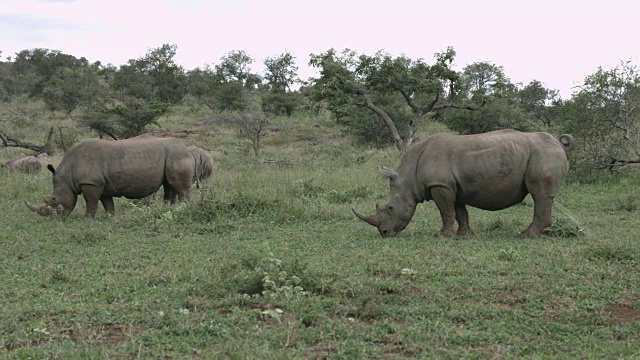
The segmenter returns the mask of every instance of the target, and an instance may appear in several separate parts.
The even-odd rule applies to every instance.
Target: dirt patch
[[[523,304],[527,300],[526,295],[527,294],[520,292],[500,291],[494,294],[493,299],[498,306],[508,308],[512,308],[510,309],[516,308]]]
[[[331,347],[317,345],[306,348],[308,353],[306,357],[308,359],[327,359],[337,352],[337,350]]]
[[[418,355],[415,351],[408,349],[402,344],[384,344],[384,353],[385,357],[393,357],[410,358],[414,358],[418,356]]]
[[[611,322],[615,324],[620,324],[624,323],[640,321],[640,310],[633,307],[633,304],[639,302],[640,298],[631,299],[627,298],[623,298],[616,304],[609,304],[603,308],[603,312],[609,317]]]
[[[605,305],[600,311],[600,313],[607,317],[610,324],[621,324],[640,321],[640,310],[635,307],[637,307],[636,303],[640,302],[640,298],[621,298],[618,303]],[[543,320],[561,323],[565,322],[560,314],[562,308],[566,308],[566,306],[562,306],[558,304],[546,304],[545,306],[547,310]]]
[[[560,323],[565,323],[562,318],[560,314],[562,310],[568,307],[568,305],[560,303],[552,302],[544,302],[545,312],[545,316],[542,318],[546,321]]]
[[[25,348],[37,347],[46,342],[52,341],[65,340],[82,343],[85,342],[95,342],[102,345],[107,345],[117,343],[128,340],[133,336],[142,333],[146,328],[140,327],[136,327],[125,325],[109,325],[107,326],[93,326],[77,330],[75,329],[64,329],[58,332],[49,334],[46,338],[19,343],[17,342],[5,345],[5,349],[9,351]]]
[[[78,331],[72,331],[63,333],[59,336],[75,342],[96,342],[103,345],[112,344],[128,340],[133,336],[142,333],[146,328],[124,325],[110,325],[106,326],[94,326],[81,329]]]
[[[43,343],[47,341],[46,339],[42,339],[38,340],[34,340],[24,343],[11,343],[7,344],[4,348],[9,351],[11,351],[23,348],[37,347],[41,345]]]
[[[473,352],[477,355],[482,354],[481,358],[496,359],[502,359],[502,354],[503,348],[501,345],[491,344],[485,344],[481,345],[472,346]]]

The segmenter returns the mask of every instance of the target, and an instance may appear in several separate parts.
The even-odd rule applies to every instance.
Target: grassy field
[[[381,238],[375,229],[353,217],[351,206],[367,212],[386,198],[388,186],[374,170],[381,165],[398,166],[396,150],[373,150],[354,147],[326,117],[274,121],[261,158],[283,160],[277,164],[256,164],[249,143],[228,129],[207,127],[194,116],[175,114],[161,123],[165,132],[186,136],[188,141],[213,151],[218,166],[213,177],[193,193],[193,200],[170,208],[162,204],[159,197],[137,201],[117,199],[115,218],[100,210],[95,221],[85,219],[83,199],[71,216],[50,218],[38,217],[24,206],[23,199],[35,203],[52,189],[48,171],[36,175],[0,174],[0,280],[0,356],[6,358],[153,358],[282,359],[431,358],[446,359],[555,358],[632,359],[640,356],[640,178],[570,179],[557,200],[568,213],[554,209],[555,225],[547,236],[532,240],[517,237],[532,218],[532,200],[497,213],[470,209],[471,224],[479,235],[467,237],[435,238],[431,235],[440,228],[439,216],[432,202],[420,205],[410,226],[399,237]],[[9,157],[18,151],[4,149],[0,155]],[[59,157],[47,160],[57,165]]]

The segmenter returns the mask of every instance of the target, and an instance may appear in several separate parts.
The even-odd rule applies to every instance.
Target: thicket
[[[264,60],[265,70],[261,75],[251,70],[255,60],[244,51],[230,51],[215,64],[189,70],[182,67],[174,61],[178,46],[166,44],[118,67],[48,49],[26,49],[0,62],[0,145],[11,146],[29,131],[29,124],[46,112],[65,119],[64,126],[51,127],[47,142],[64,150],[74,144],[78,131],[89,131],[101,137],[117,139],[135,136],[145,132],[176,105],[194,101],[209,108],[211,120],[236,126],[240,134],[252,142],[256,157],[260,155],[261,139],[272,116],[313,115],[325,110],[357,142],[369,146],[382,147],[394,145],[403,153],[412,144],[418,131],[427,121],[441,123],[454,133],[471,134],[506,128],[528,131],[547,131],[554,134],[571,133],[577,140],[577,147],[572,156],[572,165],[582,173],[625,171],[629,164],[640,163],[640,78],[636,64],[626,60],[611,68],[599,68],[581,82],[569,99],[562,99],[557,91],[534,79],[529,84],[513,83],[501,66],[488,62],[477,62],[464,66],[460,72],[454,68],[456,53],[452,47],[434,55],[433,62],[379,52],[368,56],[348,49],[339,52],[333,49],[320,54],[311,54],[309,64],[318,70],[318,77],[303,80],[299,78],[294,56],[287,51]],[[45,105],[36,110],[23,104],[37,100]]]

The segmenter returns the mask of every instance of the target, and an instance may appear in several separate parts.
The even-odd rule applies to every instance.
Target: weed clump
[[[239,266],[235,266],[227,270],[227,286],[229,290],[248,295],[283,300],[289,300],[293,298],[305,296],[310,293],[325,293],[329,290],[326,285],[321,284],[319,276],[309,271],[306,264],[297,259],[292,262],[285,262],[275,257],[272,252],[262,257],[252,256],[243,260]]]
[[[640,258],[638,252],[632,248],[616,246],[614,245],[606,244],[592,247],[586,250],[586,257],[592,260],[596,260],[610,262],[633,262]]]
[[[559,219],[554,221],[552,225],[543,231],[543,234],[548,236],[566,238],[574,238],[581,237],[585,235],[585,230],[574,223],[563,219]]]

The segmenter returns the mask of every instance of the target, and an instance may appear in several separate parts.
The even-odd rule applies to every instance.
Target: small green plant
[[[302,279],[296,275],[290,270],[288,272],[286,267],[281,260],[276,258],[273,253],[269,253],[264,259],[263,263],[255,268],[256,272],[263,276],[262,279],[263,288],[262,295],[268,298],[290,299],[295,297],[308,295],[302,284]]]
[[[299,186],[299,190],[303,197],[308,198],[317,198],[320,194],[324,193],[324,189],[320,186],[314,184],[312,179],[307,180],[299,179],[295,182]]]
[[[518,252],[514,249],[510,247],[505,249],[500,249],[497,256],[498,260],[507,261],[513,261],[517,260],[520,256]]]
[[[563,219],[556,219],[552,225],[543,231],[543,234],[549,236],[567,238],[581,237],[585,235],[585,230],[574,223]]]
[[[319,277],[309,271],[306,265],[297,259],[290,263],[281,260],[275,257],[272,252],[262,257],[251,255],[243,260],[240,265],[228,269],[231,285],[237,292],[255,296],[262,296],[268,298],[274,298],[282,300],[286,300],[307,295],[310,291],[314,293],[325,293],[329,290],[326,284],[322,285]]]
[[[62,270],[58,269],[54,269],[51,273],[49,280],[50,280],[50,283],[67,283],[71,281],[70,277],[65,274]]]

